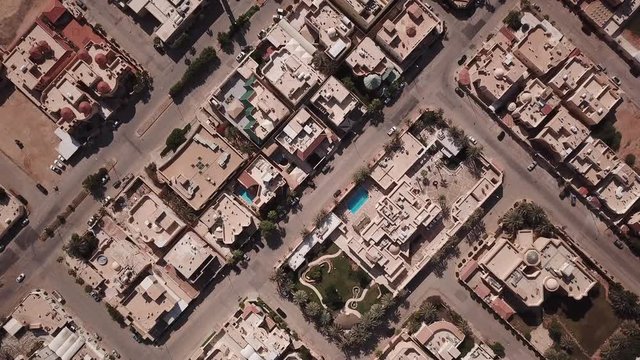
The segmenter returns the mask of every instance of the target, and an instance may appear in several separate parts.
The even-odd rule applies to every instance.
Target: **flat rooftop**
[[[182,236],[164,257],[165,262],[172,266],[186,279],[196,281],[202,274],[203,269],[208,266],[211,262],[216,260],[217,256],[214,252],[212,248],[193,231],[189,231]],[[217,259],[219,268],[223,262]]]
[[[161,24],[155,31],[155,35],[159,37],[164,43],[172,38],[183,22],[187,22],[194,12],[201,4],[203,0],[130,0],[127,4],[130,10],[139,15],[150,14]]]
[[[170,244],[177,234],[185,227],[185,223],[166,205],[154,193],[149,193],[140,197],[131,208],[126,223],[127,228],[133,239],[158,248],[163,248]]]
[[[311,98],[311,102],[330,122],[339,127],[347,120],[352,111],[362,106],[361,102],[337,79],[331,76],[325,82],[315,95]]]
[[[313,55],[317,50],[313,44],[308,41],[285,20],[280,20],[267,35],[265,39],[274,47],[266,62],[260,65],[260,72],[269,83],[274,87],[293,105],[297,106],[308,93],[324,80],[326,76],[317,71],[312,65]]]
[[[600,123],[609,112],[611,110],[622,101],[621,95],[621,91],[606,75],[602,74],[593,73],[585,79],[572,96],[567,100],[568,106],[579,113],[586,121],[587,125],[594,125]]]
[[[602,184],[598,191],[599,197],[608,208],[617,215],[623,215],[627,213],[638,200],[640,197],[640,176],[627,164],[622,162],[613,168],[608,178]]]
[[[246,237],[252,235],[247,233],[249,229],[255,230],[258,220],[249,210],[233,197],[224,192],[206,211],[200,218],[200,222],[204,224],[208,230],[208,236],[204,238],[211,242],[220,242],[225,245],[229,246],[239,242],[241,236]]]
[[[370,74],[376,74],[381,76],[390,71],[394,71],[401,73],[400,67],[392,61],[374,41],[369,37],[365,37],[358,45],[355,50],[350,53],[345,60],[346,64],[350,67],[355,75],[360,77],[364,77]]]
[[[232,73],[228,76],[218,88],[213,91],[209,101],[230,123],[240,130],[250,139],[258,145],[262,144],[280,122],[285,120],[289,116],[290,111],[269,88],[264,85],[256,74],[258,64],[249,57]]]
[[[595,65],[585,56],[578,54],[579,55],[572,56],[558,72],[548,83],[553,88],[563,97],[567,95],[576,89],[590,73],[594,71]]]
[[[198,127],[191,138],[177,151],[169,161],[159,167],[160,174],[169,181],[170,186],[193,208],[197,210],[202,209],[211,198],[218,192],[228,179],[240,166],[244,160],[244,156],[234,148],[222,137],[217,134],[213,134],[198,123]]]
[[[425,154],[426,148],[421,142],[408,132],[406,132],[400,136],[401,151],[389,151],[373,166],[370,177],[383,189],[388,189],[399,181],[413,165],[420,158]]]
[[[24,206],[11,194],[5,190],[6,194],[6,199],[0,202],[0,238],[4,235],[7,230],[18,220],[24,215],[25,211]]]
[[[316,149],[320,145],[330,137],[332,137],[332,132],[329,131],[323,123],[318,120],[304,107],[297,112],[285,126],[280,133],[276,135],[276,139],[281,146],[288,152],[298,157],[300,160],[305,161]]]
[[[547,146],[549,150],[553,152],[558,160],[563,160],[568,156],[588,137],[590,132],[588,128],[570,114],[566,108],[561,106],[557,112],[534,139]]]
[[[558,65],[568,57],[575,48],[573,44],[549,23],[545,21],[540,24],[533,27],[514,49],[514,54],[535,74],[539,76],[546,73],[550,70]]]
[[[557,107],[560,103],[560,99],[554,94],[553,89],[544,84],[539,78],[528,81],[523,91],[519,94],[515,104],[517,107],[511,114],[514,120],[519,123],[530,129],[535,129],[544,122]]]
[[[375,359],[396,360],[411,360],[415,359],[430,360],[435,360],[435,358],[425,351],[413,338],[405,329],[392,338],[389,343],[382,352],[381,356]]]
[[[594,187],[598,184],[620,163],[620,159],[617,157],[615,152],[606,144],[602,140],[589,137],[585,142],[585,146],[570,159],[568,163],[590,186]]]
[[[384,9],[391,3],[387,0],[376,0],[372,1],[360,0],[333,0],[334,3],[347,15],[356,23],[365,30],[369,29],[374,23],[377,18],[382,14]]]
[[[380,43],[391,55],[398,63],[404,63],[421,45],[429,45],[434,42],[437,36],[444,31],[442,22],[435,13],[428,8],[419,0],[408,0],[396,15],[393,10],[388,14],[394,14],[383,22],[382,27],[376,34],[376,38]]]

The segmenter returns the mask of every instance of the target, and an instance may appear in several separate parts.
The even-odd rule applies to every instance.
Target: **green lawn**
[[[331,272],[328,272],[328,267],[326,266],[321,267],[322,273],[322,281],[316,284],[314,284],[323,296],[323,298],[326,297],[327,289],[334,285],[335,287],[342,298],[345,301],[353,296],[353,286],[360,286],[358,281],[357,272],[361,272],[364,274],[361,269],[353,269],[358,265],[353,264],[346,254],[342,254],[337,257],[330,259],[332,266]]]
[[[365,296],[361,301],[357,303],[357,311],[364,314],[370,309],[372,305],[376,303],[379,297],[389,292],[385,287],[377,284],[374,284],[368,291]]]
[[[569,302],[561,306],[561,314],[558,318],[573,334],[576,339],[589,355],[593,354],[615,330],[619,327],[621,320],[616,317],[611,306],[605,298],[604,289],[597,291],[593,291],[589,298],[579,302],[575,301]]]

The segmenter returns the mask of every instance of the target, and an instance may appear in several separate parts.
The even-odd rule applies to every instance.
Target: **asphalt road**
[[[301,200],[302,207],[283,226],[286,233],[282,244],[267,244],[258,252],[252,252],[248,268],[221,279],[180,321],[161,347],[145,346],[133,342],[130,334],[108,319],[103,307],[87,297],[66,273],[64,267],[55,263],[62,240],[72,232],[82,230],[88,214],[97,209],[96,202],[87,201],[69,218],[58,238],[42,243],[28,240],[74,196],[83,177],[109,159],[128,159],[117,163],[116,172],[121,175],[136,171],[149,161],[150,153],[160,145],[170,130],[185,121],[211,88],[223,79],[234,64],[233,55],[221,54],[221,67],[207,81],[176,107],[183,119],[160,119],[141,139],[136,136],[135,131],[140,122],[161,104],[168,88],[184,68],[183,64],[158,55],[138,31],[136,25],[114,7],[101,1],[89,4],[96,17],[122,45],[148,68],[155,80],[155,90],[147,102],[137,104],[133,121],[123,126],[111,141],[97,154],[82,161],[65,175],[65,183],[60,192],[47,198],[35,195],[29,201],[36,204],[32,225],[37,231],[24,231],[0,258],[3,263],[8,260],[13,263],[7,268],[0,267],[6,285],[0,289],[0,298],[9,300],[0,305],[0,311],[6,311],[25,292],[33,287],[56,288],[69,300],[69,305],[90,328],[100,333],[108,344],[115,345],[126,358],[184,359],[208,334],[226,320],[236,307],[240,297],[257,293],[275,307],[281,307],[288,315],[287,322],[302,338],[327,357],[336,359],[344,357],[335,346],[329,343],[306,322],[294,305],[278,298],[268,278],[274,264],[285,256],[296,242],[303,224],[310,224],[316,213],[326,204],[327,196],[348,183],[357,164],[367,162],[387,139],[386,131],[392,126],[400,124],[408,112],[417,105],[443,107],[450,118],[483,144],[485,151],[505,172],[504,195],[485,220],[488,226],[517,199],[526,197],[544,206],[556,223],[566,225],[568,231],[590,253],[628,287],[636,291],[640,290],[636,259],[627,251],[618,250],[603,233],[602,224],[580,205],[573,207],[566,201],[560,201],[554,179],[539,168],[529,173],[525,168],[531,160],[528,154],[507,137],[502,143],[496,139],[499,129],[485,113],[468,98],[460,99],[453,90],[457,59],[471,47],[478,46],[509,10],[507,5],[497,6],[496,12],[478,11],[469,19],[460,20],[444,12],[434,3],[435,9],[445,18],[449,32],[441,50],[420,71],[419,75],[407,88],[396,104],[385,110],[386,122],[369,126],[334,158],[332,171],[315,179],[317,190],[308,192]],[[452,269],[442,280],[429,274],[409,298],[409,307],[415,307],[428,294],[437,293],[446,298],[456,311],[460,312],[481,335],[504,344],[511,359],[533,359],[533,355],[521,345],[478,304],[470,300],[463,288],[449,278]],[[261,23],[269,22],[276,5],[269,1],[256,17],[247,38],[255,37]],[[12,278],[21,271],[27,272],[27,280],[18,287]],[[195,44],[198,49],[215,41],[204,34]],[[223,29],[229,24],[226,16],[220,16],[212,28]],[[236,2],[237,9],[249,5],[245,2]],[[0,170],[6,165],[0,162]]]

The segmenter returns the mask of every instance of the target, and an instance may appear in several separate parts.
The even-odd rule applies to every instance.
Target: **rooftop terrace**
[[[585,146],[570,159],[568,163],[576,172],[580,174],[587,184],[593,187],[600,183],[620,162],[614,151],[600,139],[589,137],[585,142]]]
[[[553,155],[556,160],[561,161],[568,157],[589,135],[590,130],[579,121],[569,114],[568,110],[564,107],[560,107],[557,112],[534,139],[545,146]]]

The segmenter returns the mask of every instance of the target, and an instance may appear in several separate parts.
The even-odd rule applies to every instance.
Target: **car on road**
[[[612,79],[616,85],[620,86],[621,85],[621,81],[617,76],[613,76]]]
[[[500,141],[502,141],[503,140],[505,136],[505,132],[503,131],[499,131],[501,132],[497,135],[497,139]]]
[[[24,273],[20,273],[17,277],[16,279],[16,283],[20,283],[25,279],[25,275]]]
[[[458,65],[462,65],[466,62],[467,58],[467,56],[466,55],[462,55],[462,56],[458,61]]]
[[[577,200],[577,196],[576,198],[575,194],[570,194],[570,202],[572,206],[576,206]]]
[[[30,221],[28,217],[25,217],[20,224],[21,224],[22,227],[24,227],[28,225]]]
[[[243,51],[242,51],[235,57],[236,61],[240,62],[245,58],[247,54]]]
[[[113,187],[117,189],[118,188],[119,188],[122,183],[122,181],[121,180],[117,180],[113,183]]]
[[[284,9],[280,8],[277,9],[277,14],[281,16],[283,16],[287,13],[286,12]]]
[[[0,253],[4,251],[5,249],[5,245],[1,244],[0,245]]]
[[[78,7],[84,11],[87,11],[87,7],[83,0],[76,0],[75,2]]]
[[[397,130],[396,126],[394,126],[390,128],[387,133],[388,136],[392,136]]]
[[[63,304],[65,303],[65,299],[55,290],[52,290],[52,295],[55,300],[61,304]]]
[[[528,165],[527,169],[528,171],[532,171],[536,168],[537,164],[535,161],[533,162],[532,163]]]
[[[465,96],[465,94],[463,90],[459,87],[456,87],[454,90],[458,96],[463,97]]]
[[[624,245],[623,241],[619,240],[621,239],[617,239],[614,241],[614,245],[620,249],[624,249]]]
[[[477,141],[474,137],[470,136],[468,138],[470,143],[474,145],[478,144],[477,143]]]
[[[42,184],[38,183],[37,182],[36,187],[37,189],[45,195],[48,195],[48,191]]]
[[[52,165],[49,166],[49,167],[51,171],[56,172],[54,173],[61,174],[62,172],[62,170],[56,166]]]
[[[288,318],[287,317],[287,314],[280,308],[276,308],[276,313],[281,317],[284,319]]]

